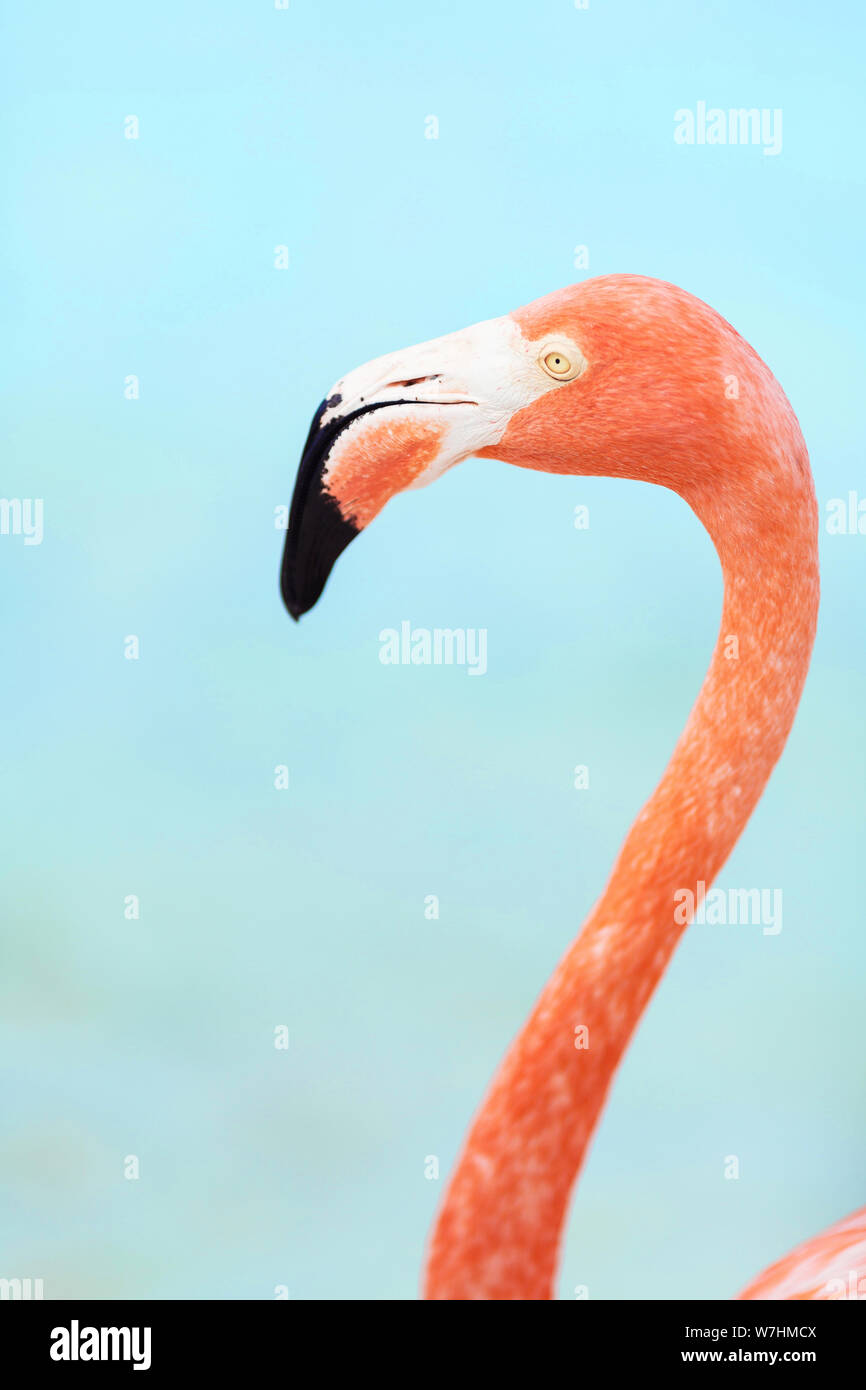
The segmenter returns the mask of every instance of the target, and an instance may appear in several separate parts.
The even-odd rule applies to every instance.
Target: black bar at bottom
[[[442,1305],[400,1306],[399,1313],[376,1302],[63,1301],[0,1301],[0,1333],[4,1365],[15,1364],[19,1375],[46,1371],[51,1379],[76,1375],[99,1376],[102,1370],[157,1379],[193,1371],[200,1383],[271,1366],[291,1373],[305,1363],[309,1371],[331,1369],[342,1350],[348,1364],[369,1373],[398,1355],[405,1377],[411,1380],[420,1368],[430,1369],[437,1360],[453,1371],[467,1360],[447,1336],[452,1329],[462,1340],[476,1333],[485,1351],[508,1355],[528,1336],[545,1364],[556,1349],[574,1371],[599,1362],[610,1375],[635,1370],[664,1374],[672,1368],[807,1366],[826,1374],[856,1367],[866,1327],[859,1301],[750,1303],[703,1301],[561,1303],[538,1323],[538,1313],[500,1325],[495,1314],[448,1311]],[[545,1341],[534,1341],[540,1329]]]

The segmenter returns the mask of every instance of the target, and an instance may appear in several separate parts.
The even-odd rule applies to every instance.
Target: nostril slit
[[[426,382],[439,380],[441,374],[425,376],[398,381],[393,381],[389,383],[389,387],[394,387],[405,388],[417,385]]]

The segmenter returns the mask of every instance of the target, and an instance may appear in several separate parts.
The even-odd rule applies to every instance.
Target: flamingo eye
[[[571,355],[563,349],[549,348],[540,356],[540,364],[543,370],[555,380],[570,380],[578,374],[579,365],[574,362]]]

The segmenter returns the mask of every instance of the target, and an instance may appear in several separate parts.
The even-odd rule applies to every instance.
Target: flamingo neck
[[[511,1046],[474,1121],[438,1216],[429,1247],[425,1296],[440,1299],[550,1299],[568,1200],[618,1063],[685,927],[682,891],[713,882],[750,815],[783,748],[795,714],[810,657],[818,606],[817,529],[814,491],[802,442],[782,468],[773,460],[771,490],[758,502],[753,494],[720,498],[711,491],[686,497],[711,534],[722,562],[725,590],[719,638],[702,689],[662,779],[629,832],[603,894],[547,984],[525,1026]]]

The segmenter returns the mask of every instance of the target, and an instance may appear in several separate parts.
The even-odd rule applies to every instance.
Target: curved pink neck
[[[784,747],[808,668],[818,607],[817,522],[811,476],[802,441],[781,466],[776,456],[752,476],[767,485],[765,494],[719,497],[712,489],[686,497],[713,537],[722,564],[725,592],[719,639],[702,689],[660,784],[631,827],[605,889],[575,941],[556,968],[529,1019],[508,1052],[475,1119],[439,1213],[429,1247],[425,1294],[431,1299],[550,1299],[568,1200],[618,1062],[685,926],[674,894],[712,881],[729,855]]]

